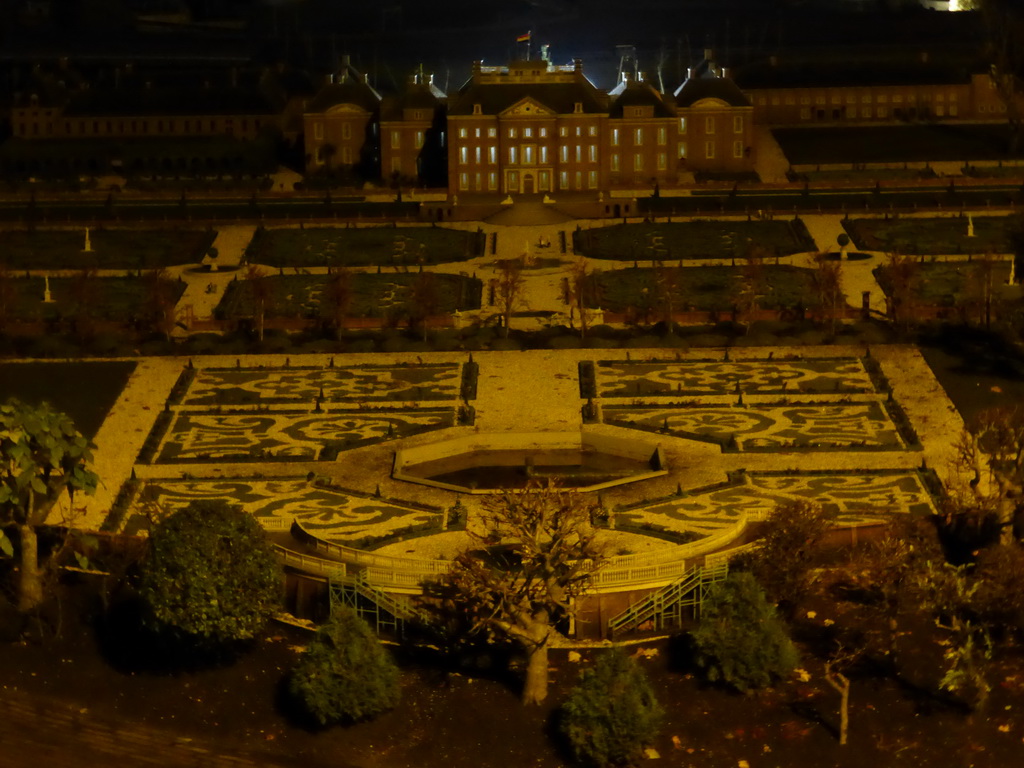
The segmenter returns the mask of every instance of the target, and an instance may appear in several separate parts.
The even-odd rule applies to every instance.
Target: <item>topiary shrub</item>
[[[148,623],[158,631],[169,633],[202,647],[226,646],[253,639],[279,607],[282,588],[281,570],[271,545],[252,516],[221,499],[195,501],[161,521],[151,533],[149,551],[142,565],[138,592],[148,610]]]
[[[321,726],[370,719],[396,706],[400,695],[399,672],[389,653],[384,649],[367,624],[349,606],[335,605],[330,620],[320,628],[289,677],[288,691],[300,707]]]
[[[560,727],[577,761],[584,765],[598,767],[631,764],[640,757],[644,746],[656,736],[663,718],[663,710],[657,702],[643,670],[619,649],[600,655],[593,669],[583,671],[580,682],[562,706]]]
[[[783,623],[767,600],[764,592],[749,572],[732,573],[723,581],[712,586],[704,603],[700,624],[691,634],[696,654],[696,661],[711,681],[720,681],[743,692],[768,686],[776,679],[791,672],[798,662],[798,655]]]

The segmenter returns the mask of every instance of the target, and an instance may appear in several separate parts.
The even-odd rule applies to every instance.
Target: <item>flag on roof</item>
[[[527,32],[527,33],[520,35],[516,38],[516,42],[529,42],[531,39],[531,32]]]

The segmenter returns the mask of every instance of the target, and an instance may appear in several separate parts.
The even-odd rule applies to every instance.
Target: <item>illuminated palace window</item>
[[[540,150],[540,162],[545,165],[548,161],[548,148],[545,146],[541,146],[539,152]]]
[[[459,160],[460,164],[464,164],[468,163],[468,147],[461,147],[459,150]]]
[[[644,129],[639,127],[635,129],[634,136],[634,144],[638,146],[642,145],[643,141]]]
[[[687,127],[687,118],[681,117],[679,120],[679,127],[678,129],[680,133],[686,133]]]
[[[667,157],[665,153],[659,153],[657,156],[657,170],[665,170],[667,167]]]
[[[531,165],[535,164],[535,147],[532,145],[525,145],[523,148],[523,163]]]
[[[617,173],[620,169],[620,154],[613,154],[611,157],[611,170]]]
[[[492,165],[497,164],[497,147],[493,145],[488,148],[488,163]]]
[[[514,164],[518,162],[518,155],[516,147],[509,147],[509,163]]]
[[[677,148],[678,158],[687,158],[687,146],[686,142],[679,142]]]
[[[638,154],[634,156],[634,171],[643,171],[644,166],[643,155]]]
[[[598,185],[598,175],[597,171],[590,171],[588,177],[588,185],[590,189],[595,189]]]
[[[597,162],[597,145],[589,145],[589,161],[592,163]]]
[[[423,147],[424,143],[424,131],[417,131],[415,137],[415,148],[419,149]]]
[[[614,147],[619,145],[619,128],[613,128],[611,132],[611,143]]]
[[[563,144],[560,148],[560,160],[564,163],[568,162],[568,146]]]
[[[460,138],[467,138],[468,134],[468,129],[464,127],[460,127],[462,128],[459,128],[458,134]]]
[[[659,146],[664,146],[667,142],[667,129],[664,127],[659,127],[657,131],[657,142]]]
[[[396,130],[391,132],[391,147],[395,149],[400,148],[401,144],[401,133]]]
[[[705,146],[706,148],[706,158],[711,159],[715,157],[715,141],[708,141]]]

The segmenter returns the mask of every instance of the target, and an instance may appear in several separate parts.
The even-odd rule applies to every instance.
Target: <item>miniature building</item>
[[[421,72],[411,76],[404,92],[396,97],[384,97],[381,106],[381,169],[383,178],[398,184],[407,183],[433,187],[444,187],[447,182],[447,165],[445,139],[444,93],[434,85],[432,75],[426,76]]]
[[[365,178],[378,176],[380,172],[379,126],[381,97],[369,84],[365,75],[356,70],[345,55],[339,72],[330,76],[327,83],[320,89],[306,107],[304,121],[307,172],[338,171]]]

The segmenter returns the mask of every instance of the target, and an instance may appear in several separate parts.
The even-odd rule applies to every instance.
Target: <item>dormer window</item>
[[[583,111],[583,107],[582,102],[575,102],[574,107],[574,113],[582,113]]]
[[[473,108],[473,113],[474,115],[478,115],[482,114],[482,105],[479,103],[474,103]]]

